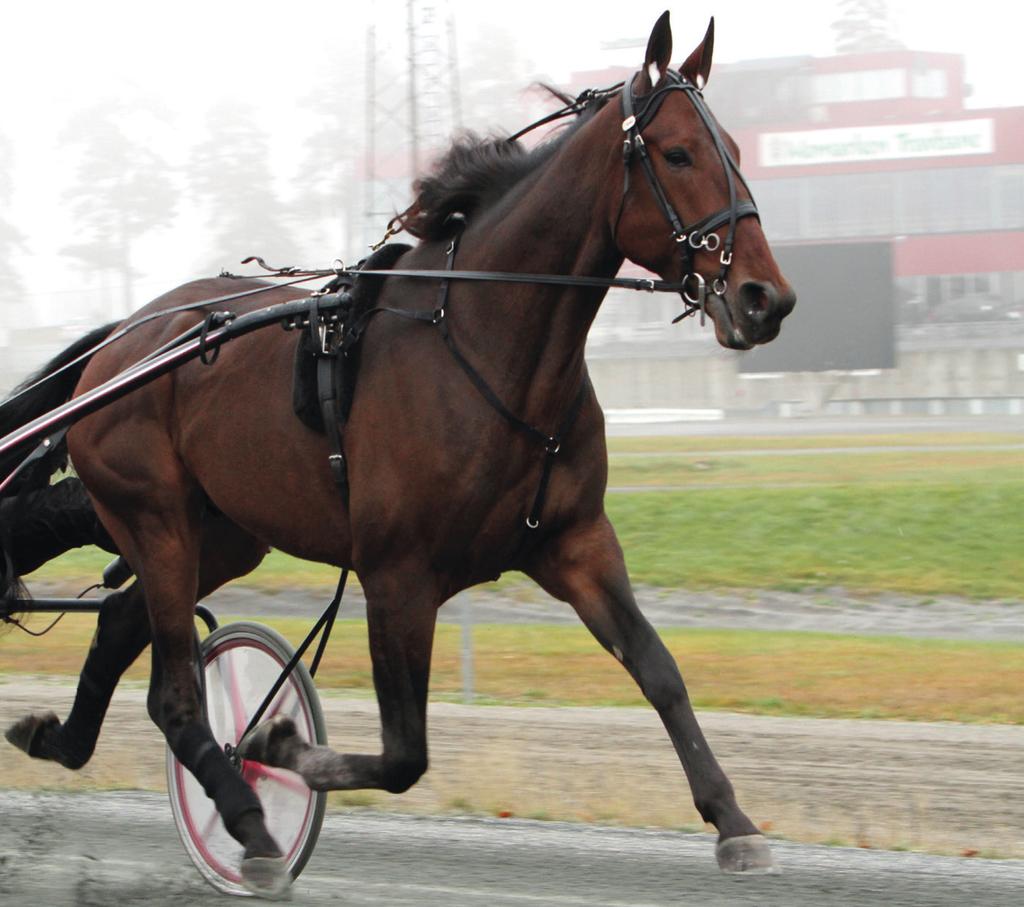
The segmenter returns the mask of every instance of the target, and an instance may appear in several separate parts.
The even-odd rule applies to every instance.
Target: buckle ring
[[[703,307],[707,292],[707,287],[706,282],[702,275],[696,272],[692,272],[683,279],[683,289],[681,292],[684,300],[691,305]],[[691,297],[687,291],[686,286],[692,277],[697,283],[696,291],[696,295]]]

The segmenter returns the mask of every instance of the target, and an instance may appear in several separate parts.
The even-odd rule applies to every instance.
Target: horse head
[[[609,222],[616,246],[623,256],[669,280],[684,284],[683,298],[693,307],[700,307],[713,319],[717,341],[727,348],[746,349],[772,340],[780,330],[781,321],[794,307],[796,295],[780,272],[763,233],[754,200],[739,168],[739,148],[709,111],[702,94],[710,72],[714,38],[713,18],[703,40],[676,71],[669,66],[673,43],[667,11],[652,29],[642,69],[623,86],[621,109],[625,175],[622,192],[609,208]]]

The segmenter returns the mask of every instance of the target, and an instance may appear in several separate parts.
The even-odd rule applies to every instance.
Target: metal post
[[[413,176],[419,174],[419,134],[417,112],[417,78],[416,27],[416,5],[415,0],[408,0],[407,5],[408,29],[408,51],[409,55],[408,68],[409,77],[408,86],[410,153],[410,169]]]
[[[473,624],[471,603],[468,595],[463,594],[460,606],[461,640],[461,660],[463,695],[463,702],[472,703],[475,697],[474,682],[474,658],[472,624]]]

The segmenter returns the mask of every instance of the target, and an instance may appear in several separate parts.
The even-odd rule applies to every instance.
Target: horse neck
[[[456,266],[461,269],[595,277],[613,277],[624,260],[614,245],[604,212],[607,202],[606,160],[596,161],[582,134],[593,122],[568,139],[564,148],[491,209],[477,215],[460,241]],[[585,339],[607,291],[602,289],[567,288],[530,284],[487,285],[460,288],[463,297],[473,297],[472,303],[458,306],[453,315],[459,336],[472,351],[474,360],[485,363],[483,370],[509,405],[545,424],[558,421],[583,381]]]

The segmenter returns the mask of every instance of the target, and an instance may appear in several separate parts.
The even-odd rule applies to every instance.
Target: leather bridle
[[[668,222],[683,259],[682,297],[689,307],[676,321],[699,307],[704,324],[708,289],[713,295],[724,298],[729,270],[732,262],[737,222],[747,216],[759,217],[757,206],[735,159],[726,145],[720,129],[704,100],[701,90],[682,74],[667,69],[661,81],[649,94],[638,97],[634,94],[632,78],[624,85],[621,93],[624,169],[623,193],[612,234],[616,235],[630,186],[631,165],[634,159],[639,159],[644,174],[657,203]],[[725,173],[729,196],[729,205],[688,226],[678,214],[657,177],[642,132],[653,120],[668,94],[681,91],[689,100],[711,136]],[[705,279],[694,267],[694,255],[700,248],[712,253],[720,249],[719,273],[708,288]],[[737,180],[747,192],[748,200],[740,201],[738,197]],[[716,231],[727,224],[728,228],[723,241]]]

